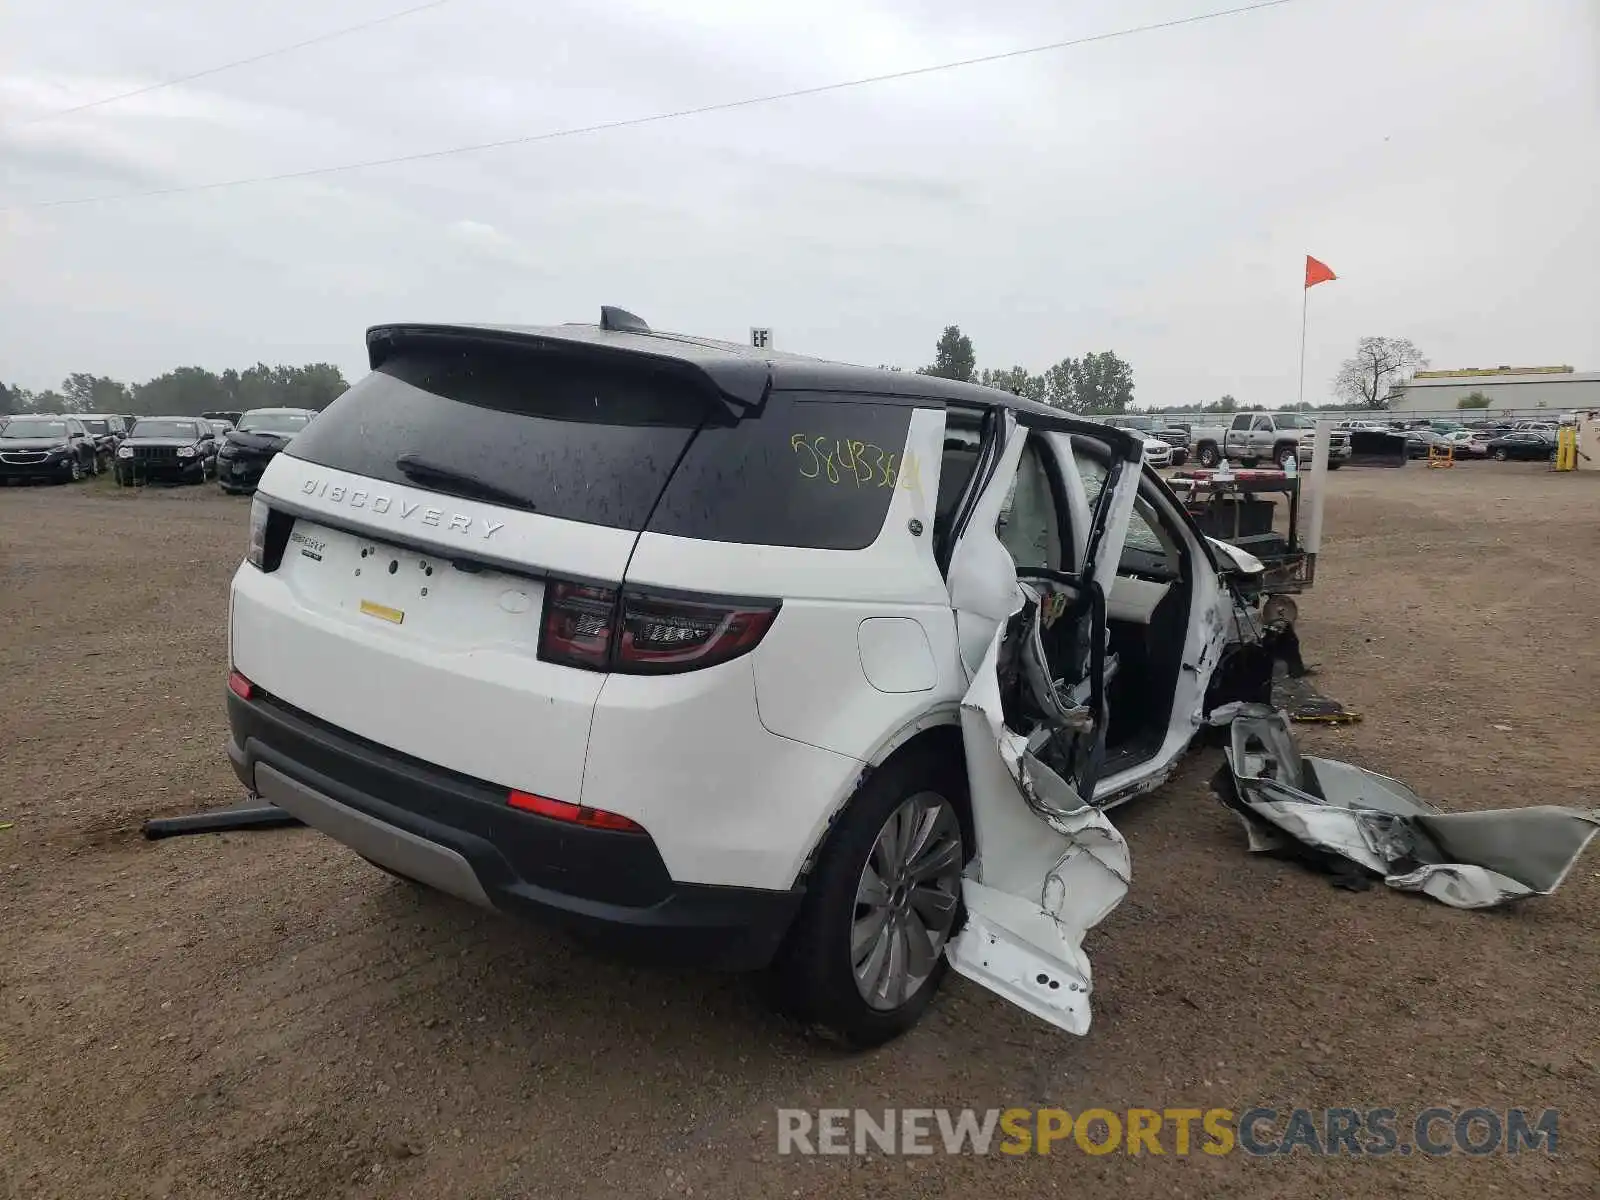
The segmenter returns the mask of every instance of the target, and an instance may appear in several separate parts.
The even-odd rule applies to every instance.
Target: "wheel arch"
[[[899,729],[885,736],[869,755],[851,787],[830,812],[803,860],[795,882],[802,885],[832,840],[843,818],[875,775],[894,764],[909,758],[924,756],[948,762],[953,782],[947,796],[954,805],[961,823],[964,849],[969,860],[977,847],[968,785],[958,706],[951,704],[931,709]]]

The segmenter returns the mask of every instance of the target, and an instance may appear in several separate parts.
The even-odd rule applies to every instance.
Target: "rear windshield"
[[[625,529],[642,528],[677,458],[714,403],[707,396],[656,372],[622,371],[585,362],[478,346],[468,348],[419,349],[398,354],[341,395],[290,443],[291,456],[374,479],[488,500],[496,492],[520,498],[518,506],[548,516]],[[428,479],[401,469],[401,463],[424,464],[434,472]]]
[[[897,482],[911,409],[901,404],[773,392],[758,413],[736,420],[718,399],[680,378],[649,367],[474,346],[412,349],[396,355],[340,396],[290,444],[287,454],[374,479],[509,504],[561,519],[709,540],[838,549],[862,548],[876,539]]]

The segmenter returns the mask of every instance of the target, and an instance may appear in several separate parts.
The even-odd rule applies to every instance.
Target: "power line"
[[[25,126],[82,112],[276,57],[388,23],[425,11],[442,7],[453,0],[431,0],[425,3],[377,17],[366,21],[188,74],[164,80],[121,93],[32,117],[0,124],[0,128]]]
[[[823,94],[1056,51],[1283,6],[1296,0],[1259,0],[1253,4],[966,59],[740,99],[509,138],[329,166],[158,189],[3,206],[0,212],[22,209],[44,209],[134,199],[143,199],[303,179],[382,166],[397,165],[636,127]]]

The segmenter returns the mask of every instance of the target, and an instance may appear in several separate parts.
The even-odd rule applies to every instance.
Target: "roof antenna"
[[[641,333],[648,333],[652,332],[647,323],[635,314],[616,306],[603,305],[601,309],[600,327],[602,330]]]

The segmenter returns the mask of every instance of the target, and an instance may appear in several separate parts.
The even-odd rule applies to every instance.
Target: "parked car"
[[[1435,446],[1443,443],[1443,436],[1425,428],[1414,428],[1405,432],[1407,458],[1418,459],[1429,457],[1431,449]]]
[[[1141,438],[1143,449],[1143,461],[1152,468],[1163,469],[1172,466],[1173,447],[1167,441],[1151,436],[1145,436]]]
[[[1479,430],[1462,429],[1446,434],[1440,439],[1440,443],[1451,448],[1454,457],[1464,459],[1488,457],[1488,438]]]
[[[231,426],[236,426],[243,415],[243,411],[211,411],[200,414],[204,419],[215,421],[226,421]]]
[[[295,409],[257,409],[241,414],[237,427],[225,437],[218,455],[217,476],[221,490],[230,494],[247,493],[253,491],[268,463],[304,429],[317,414],[313,410]]]
[[[1257,628],[1236,578],[1260,579],[1261,563],[1202,535],[1129,433],[985,387],[655,333],[633,315],[607,308],[599,324],[525,329],[409,324],[368,331],[370,370],[268,463],[251,506],[247,559],[235,574],[230,598],[229,759],[244,785],[390,871],[494,909],[541,918],[671,961],[774,968],[787,1007],[857,1046],[883,1042],[915,1023],[937,990],[947,965],[1067,1031],[1088,1028],[1090,984],[1080,937],[1120,900],[1129,871],[1126,842],[1101,811],[1164,780],[1231,685],[1234,640]]]
[[[220,446],[223,442],[227,433],[235,428],[235,423],[227,419],[213,418],[206,418],[211,426]]]
[[[217,450],[215,435],[206,419],[191,416],[139,417],[117,451],[116,480],[120,486],[131,486],[157,480],[192,484],[203,482],[214,474]]]
[[[102,472],[114,467],[116,451],[129,428],[120,414],[80,414],[79,418],[96,442],[98,454],[98,470]]]
[[[1226,425],[1197,424],[1191,428],[1194,452],[1201,465],[1212,468],[1226,458],[1251,468],[1261,461],[1273,462],[1283,469],[1292,461],[1302,466],[1310,464],[1315,434],[1315,420],[1299,413],[1239,413]],[[1329,469],[1339,469],[1351,456],[1349,431],[1334,429],[1330,434]]]
[[[23,414],[10,417],[0,432],[0,482],[44,480],[58,482],[71,482],[99,472],[98,444],[83,423],[74,415]]]
[[[1555,438],[1553,434],[1535,430],[1512,431],[1486,443],[1488,454],[1497,461],[1518,460],[1546,460],[1555,454]]]
[[[1103,418],[1107,424],[1161,440],[1174,447],[1182,447],[1186,451],[1189,444],[1189,431],[1187,427],[1170,424],[1159,415],[1120,415]]]

